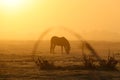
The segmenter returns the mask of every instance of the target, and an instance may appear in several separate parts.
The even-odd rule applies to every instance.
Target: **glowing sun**
[[[32,4],[36,1],[34,0],[0,0],[0,6],[2,6],[2,9],[7,13],[15,13],[20,11],[24,11],[24,10],[29,8],[34,5]]]
[[[1,5],[3,10],[9,12],[14,12],[22,10],[26,7],[28,7],[28,5],[31,0],[0,0],[0,5]]]
[[[17,7],[21,6],[24,1],[25,0],[2,0],[2,2],[1,2],[4,6],[9,7]]]

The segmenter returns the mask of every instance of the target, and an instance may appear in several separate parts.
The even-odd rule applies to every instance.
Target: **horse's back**
[[[57,45],[64,45],[69,44],[68,40],[64,37],[60,37],[54,36],[51,38],[51,43],[53,43]]]

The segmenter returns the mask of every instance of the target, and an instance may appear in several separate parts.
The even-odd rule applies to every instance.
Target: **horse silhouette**
[[[51,38],[51,40],[50,53],[54,53],[54,50],[56,46],[61,46],[61,53],[63,53],[63,46],[67,54],[71,53],[70,52],[70,44],[68,40],[64,37],[60,37],[54,36]]]

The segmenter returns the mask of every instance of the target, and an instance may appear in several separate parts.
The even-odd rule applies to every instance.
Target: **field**
[[[32,52],[34,45],[35,42],[31,41],[2,41],[4,42],[0,42],[0,55],[1,53],[0,60],[0,80],[120,80],[120,72],[118,71],[114,71],[96,70],[87,70],[79,69],[81,70],[76,69],[70,70],[67,69],[63,70],[40,70],[38,66],[36,66],[36,65],[32,59],[33,54],[32,53]],[[71,42],[72,50],[71,49],[71,54],[67,55],[68,54],[63,54],[59,53],[59,46],[56,50],[56,54],[50,54],[49,51],[49,44],[47,45],[46,43],[48,42],[44,42],[39,44],[43,46],[39,46],[37,52],[33,55],[38,56],[41,56],[46,59],[49,60],[55,61],[55,64],[61,66],[82,65],[80,64],[83,64],[79,61],[81,61],[81,57],[78,45],[78,42]],[[108,54],[108,49],[112,50],[111,51],[111,53],[116,52],[118,52],[120,49],[120,43],[102,42],[91,42],[92,45],[101,57],[106,58]],[[117,67],[118,70],[120,70],[120,64],[118,64]],[[119,57],[116,59],[120,59]]]

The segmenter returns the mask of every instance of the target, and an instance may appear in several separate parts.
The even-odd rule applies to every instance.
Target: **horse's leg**
[[[50,48],[50,53],[52,53],[52,42]]]
[[[53,45],[52,52],[53,53],[54,53],[55,47],[57,45]]]
[[[51,42],[50,53],[53,53],[54,51],[54,44],[52,43]]]
[[[63,46],[61,46],[61,52],[63,55]]]

